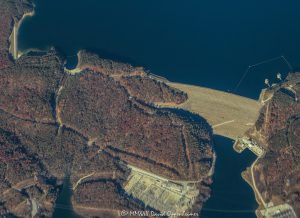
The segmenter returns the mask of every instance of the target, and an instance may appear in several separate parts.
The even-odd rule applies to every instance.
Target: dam
[[[175,107],[190,111],[199,115],[205,118],[213,128],[215,134],[223,136],[230,138],[234,140],[243,135],[250,127],[254,125],[258,117],[261,106],[259,101],[248,98],[230,93],[202,87],[191,85],[183,84],[179,83],[167,82],[170,86],[183,91],[188,94],[188,100],[182,104]]]

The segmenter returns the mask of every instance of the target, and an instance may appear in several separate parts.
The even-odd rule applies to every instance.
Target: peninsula
[[[52,215],[65,177],[69,177],[73,193],[72,200],[73,208],[77,213],[85,217],[119,217],[122,210],[151,211],[160,213],[171,210],[175,213],[199,213],[203,203],[209,198],[210,192],[209,186],[214,166],[215,155],[212,145],[212,129],[205,119],[197,115],[185,111],[155,107],[156,103],[180,104],[187,100],[187,94],[150,77],[143,69],[101,58],[94,54],[86,51],[80,51],[80,62],[76,71],[72,73],[64,68],[65,58],[54,49],[44,52],[29,52],[20,56],[16,54],[16,44],[10,48],[9,39],[13,32],[14,37],[18,30],[13,25],[18,25],[24,14],[29,13],[33,10],[32,1],[14,0],[12,1],[0,1],[1,34],[0,43],[0,180],[0,215],[6,217],[48,217]],[[146,190],[142,197],[137,190]]]

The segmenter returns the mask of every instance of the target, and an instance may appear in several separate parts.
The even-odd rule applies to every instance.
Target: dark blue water
[[[63,184],[62,189],[58,198],[56,201],[55,209],[52,217],[55,218],[81,218],[81,216],[77,215],[73,210],[71,199],[72,195],[72,188],[71,190],[72,185],[70,181],[70,177],[68,176],[66,176]]]
[[[36,0],[36,16],[26,19],[20,29],[19,44],[21,50],[32,48],[46,48],[50,46],[56,46],[68,55],[74,55],[78,49],[86,48],[96,50],[103,56],[125,61],[148,68],[154,73],[164,76],[173,81],[200,85],[227,91],[235,91],[242,95],[257,98],[261,89],[264,85],[264,79],[268,78],[273,81],[277,72],[284,74],[291,70],[282,58],[267,63],[251,69],[239,87],[236,87],[244,72],[248,66],[267,59],[284,55],[294,68],[298,68],[300,64],[300,26],[300,0],[285,1],[281,0],[200,0],[191,0],[187,1],[179,0],[153,0],[149,1],[133,0],[84,0]]]
[[[258,206],[255,200],[254,194],[251,188],[241,177],[241,173],[254,162],[256,156],[247,150],[241,154],[237,154],[232,148],[233,141],[227,138],[220,136],[215,136],[214,139],[215,143],[214,147],[217,155],[217,160],[213,177],[212,192],[211,198],[205,203],[201,213],[203,218],[255,218],[255,210]]]

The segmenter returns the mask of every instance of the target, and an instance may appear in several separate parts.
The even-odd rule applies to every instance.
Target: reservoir
[[[172,81],[203,86],[236,93],[256,99],[264,85],[265,78],[275,82],[276,73],[286,74],[291,69],[280,56],[284,55],[294,69],[300,68],[300,45],[299,41],[300,33],[299,25],[300,21],[300,0],[294,0],[285,1],[279,0],[244,0],[191,0],[187,1],[179,0],[153,0],[149,1],[133,0],[84,0],[35,0],[36,12],[34,17],[25,19],[19,31],[19,50],[25,50],[31,48],[45,49],[53,45],[69,56],[75,55],[79,49],[91,49],[97,52],[103,57],[124,61],[135,65],[142,66],[156,74],[163,76]],[[237,88],[237,86],[248,66],[265,61],[267,62],[251,69]],[[265,60],[276,58],[270,62]]]
[[[149,1],[135,0],[84,0],[35,0],[35,15],[25,19],[19,30],[18,42],[19,50],[24,51],[34,48],[43,50],[54,46],[67,56],[69,67],[75,66],[77,50],[86,49],[96,52],[102,57],[130,63],[136,66],[142,66],[154,73],[167,78],[171,81],[208,87],[257,99],[262,88],[267,86],[263,83],[267,77],[271,83],[276,82],[276,74],[281,73],[283,78],[288,72],[300,69],[300,27],[299,0],[284,1],[280,0],[191,0],[187,1],[179,0],[153,0]],[[240,217],[251,218],[255,217],[254,211],[257,206],[253,192],[248,184],[242,178],[240,174],[255,160],[255,156],[247,151],[241,154],[236,154],[232,148],[233,142],[229,139],[219,136],[215,136],[215,148],[217,155],[217,159],[211,198],[205,203],[201,214],[203,218],[211,218],[226,217],[231,218]],[[66,207],[57,207],[54,217],[78,217],[71,211],[70,192],[63,191],[57,203]],[[65,187],[69,185],[66,180]]]

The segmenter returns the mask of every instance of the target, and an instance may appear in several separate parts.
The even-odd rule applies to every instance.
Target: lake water
[[[24,50],[32,48],[46,49],[54,45],[68,57],[69,65],[73,65],[77,62],[74,57],[79,49],[91,49],[104,57],[127,62],[139,66],[143,66],[154,73],[165,77],[172,81],[203,86],[236,93],[256,99],[264,86],[264,79],[268,78],[272,82],[276,82],[275,75],[279,72],[283,75],[300,67],[300,12],[300,0],[294,0],[285,1],[279,0],[191,0],[187,1],[171,0],[153,0],[149,1],[135,0],[87,0],[83,1],[75,0],[36,0],[36,12],[34,17],[30,17],[25,19],[19,31],[19,50]],[[230,217],[255,217],[254,210],[257,206],[255,202],[254,195],[249,186],[242,180],[240,173],[253,162],[255,157],[248,152],[241,154],[234,153],[231,140],[217,136],[215,148],[218,156],[212,189],[212,196],[204,206],[202,213],[204,218]],[[247,71],[248,65],[258,64]],[[55,216],[60,216],[59,211],[55,211]],[[70,200],[64,203],[70,206]]]
[[[36,13],[34,17],[26,19],[20,29],[19,39],[19,50],[31,48],[46,48],[51,45],[57,47],[67,55],[73,55],[81,48],[92,49],[105,57],[129,62],[136,65],[143,66],[155,73],[164,76],[173,81],[194,84],[229,91],[234,91],[247,66],[272,58],[284,55],[296,70],[300,65],[300,30],[299,26],[300,18],[300,0],[294,0],[285,1],[279,0],[200,0],[191,0],[187,1],[179,0],[153,0],[149,1],[133,0],[84,0],[36,0]],[[277,60],[252,68],[235,92],[253,98],[257,98],[266,78],[274,79],[277,72],[284,74],[290,70],[282,58]]]

